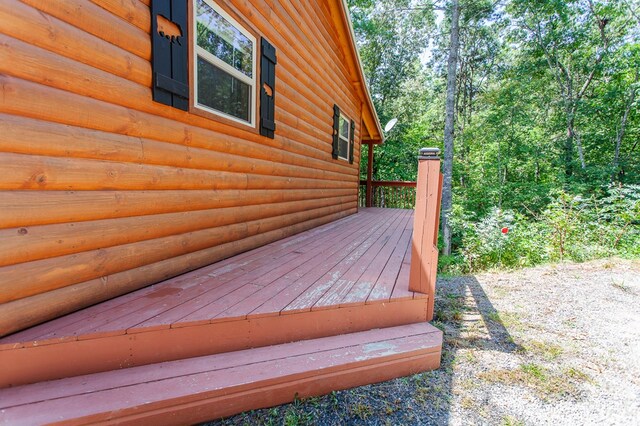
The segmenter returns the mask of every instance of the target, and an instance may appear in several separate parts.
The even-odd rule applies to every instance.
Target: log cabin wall
[[[248,28],[271,42],[277,49],[275,116],[277,127],[274,140],[260,135],[256,130],[174,108],[152,101],[150,0],[18,0],[0,2],[0,270],[0,336],[125,293],[356,212],[363,98],[354,88],[354,77],[345,64],[345,48],[328,0],[214,0]],[[332,158],[333,104],[355,121],[354,164]]]

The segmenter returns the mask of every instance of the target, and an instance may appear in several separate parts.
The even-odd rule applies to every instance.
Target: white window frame
[[[197,40],[197,0],[192,0],[193,44],[194,48],[193,55],[193,67],[194,73],[193,77],[194,87],[194,107],[225,118],[251,127],[255,127],[257,114],[256,107],[257,102],[256,98],[257,72],[257,41],[256,37],[244,28],[240,23],[214,2],[211,0],[202,0],[244,35],[253,42],[252,61],[252,78],[249,77],[244,74],[198,45]],[[221,69],[237,79],[250,86],[251,95],[249,116],[250,122],[212,108],[198,102],[198,57]]]
[[[340,115],[338,122],[338,139],[345,140],[340,131],[341,129],[341,124],[340,120],[343,119],[347,122],[347,126],[348,130],[346,141],[347,143],[347,152],[346,157],[340,156],[340,151],[338,145],[338,158],[349,162],[350,147],[351,133],[351,121],[341,110]]]

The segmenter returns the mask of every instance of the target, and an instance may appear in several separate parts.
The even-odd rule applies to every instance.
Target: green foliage
[[[452,256],[440,258],[440,271],[450,273],[494,267],[517,267],[568,259],[577,261],[612,255],[639,256],[637,196],[640,179],[640,31],[637,2],[610,0],[509,0],[498,3],[486,0],[463,0],[462,7],[453,173]],[[417,150],[425,146],[442,147],[444,120],[444,99],[449,32],[449,10],[435,12],[434,3],[423,0],[350,0],[356,34],[377,111],[383,124],[393,117],[399,117],[398,125],[390,133],[385,144],[375,147],[374,180],[415,180]],[[498,229],[508,225],[511,231],[504,237]]]
[[[376,110],[383,125],[393,118],[398,118],[398,124],[386,137],[386,143],[375,148],[374,180],[416,180],[416,157],[424,135],[425,122],[421,117],[426,107],[427,89],[429,85],[425,80],[424,68],[420,61],[420,55],[428,42],[429,32],[425,29],[433,27],[434,15],[430,1],[422,0],[348,0],[350,8],[364,70]],[[362,156],[361,178],[366,178],[366,157]]]
[[[444,272],[472,272],[492,268],[514,268],[564,260],[581,261],[610,256],[640,257],[640,185],[612,186],[604,188],[601,195],[586,198],[559,191],[541,214],[534,217],[528,217],[509,210],[504,211],[494,208],[483,218],[472,222],[459,206],[454,211],[454,232],[461,237],[458,256],[442,258],[439,267]],[[505,227],[509,229],[506,235],[500,231]]]

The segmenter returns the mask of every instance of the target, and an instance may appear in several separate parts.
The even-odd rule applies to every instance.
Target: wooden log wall
[[[356,212],[357,201],[362,105],[345,62],[347,41],[340,39],[327,0],[218,0],[277,48],[278,62],[276,70],[276,139],[265,138],[241,125],[235,126],[152,102],[150,0],[7,0],[0,3],[0,335],[4,335],[188,271]],[[356,121],[354,164],[331,158],[333,104]]]

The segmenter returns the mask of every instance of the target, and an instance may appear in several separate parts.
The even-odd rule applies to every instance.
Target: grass
[[[486,317],[491,321],[496,323],[500,323],[511,331],[522,331],[527,328],[526,324],[522,320],[522,316],[520,313],[503,311],[503,312],[494,311],[487,314]]]
[[[524,350],[530,354],[540,356],[549,361],[554,360],[561,356],[564,352],[564,348],[561,346],[554,343],[536,340],[532,340],[527,342],[522,345]]]
[[[441,296],[437,296],[439,308],[435,312],[435,316],[434,320],[436,323],[457,322],[461,321],[463,317],[465,309],[465,297],[454,293],[447,293]]]
[[[580,386],[586,382],[590,382],[589,376],[575,368],[568,369],[560,373],[553,373],[548,369],[536,363],[523,363],[518,368],[509,370],[492,370],[478,374],[478,378],[489,383],[498,383],[506,385],[519,386],[525,386],[535,391],[539,398],[543,400],[557,399],[563,397],[578,398],[580,395]]]
[[[524,422],[512,416],[508,415],[502,418],[501,426],[524,426]]]
[[[362,420],[365,420],[370,417],[373,413],[373,409],[368,405],[364,403],[356,403],[354,406],[350,407],[350,412],[355,416]]]
[[[633,294],[633,289],[629,286],[624,283],[624,280],[616,281],[618,280],[612,280],[611,285],[613,287],[626,293]]]

